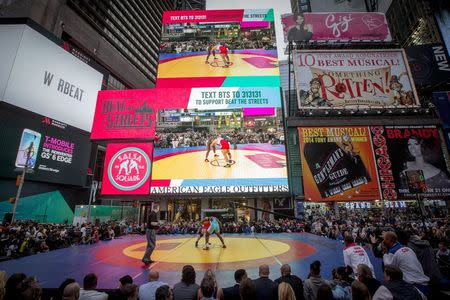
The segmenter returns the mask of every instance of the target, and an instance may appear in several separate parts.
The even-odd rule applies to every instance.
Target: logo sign
[[[136,195],[144,195],[149,193],[149,182],[151,171],[151,162],[152,144],[148,143],[143,143],[139,144],[109,144],[107,147],[105,170],[103,177],[102,194],[113,195],[129,194]]]
[[[369,40],[374,41],[391,41],[392,39],[384,13],[373,13],[359,12],[353,13],[347,12],[345,13],[322,13],[286,14],[282,15],[282,21],[285,41],[322,41],[327,40],[331,41],[340,40],[365,41]]]

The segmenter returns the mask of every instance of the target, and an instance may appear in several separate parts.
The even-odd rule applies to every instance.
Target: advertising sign
[[[21,168],[26,167],[30,168],[34,168],[37,158],[38,150],[40,143],[41,137],[41,133],[25,128],[22,133],[22,135],[17,153],[15,165],[16,167]]]
[[[322,13],[286,14],[282,15],[282,21],[285,41],[334,41],[338,40],[355,41],[384,41],[388,42],[392,40],[386,18],[383,13],[371,12],[326,12]]]
[[[225,87],[238,86],[242,87],[257,86],[280,86],[273,9],[246,10],[240,9],[238,10],[206,10],[184,11],[166,11],[163,15],[163,25],[156,87]]]
[[[256,115],[266,114],[269,110],[273,113],[274,107],[279,107],[279,88],[273,88],[262,87],[254,88],[248,87],[246,88],[185,88],[134,90],[127,90],[121,91],[117,90],[103,91],[99,92],[97,105],[95,111],[95,117],[91,134],[91,140],[118,140],[122,139],[141,140],[153,139],[155,135],[156,113],[159,109],[165,109],[165,112],[157,122],[164,122],[163,126],[176,124],[181,121],[189,121],[193,119],[188,115],[180,116],[179,108],[206,110],[211,107],[218,109],[241,108],[253,108],[257,110],[252,112]]]
[[[0,102],[0,125],[2,129],[0,135],[0,176],[14,179],[18,173],[14,169],[24,167],[28,157],[28,167],[33,168],[34,172],[27,175],[28,180],[83,186],[85,185],[91,147],[88,133],[56,120],[27,111],[4,102]]]
[[[303,127],[298,129],[299,133],[300,147],[303,176],[303,183],[306,200],[323,201],[360,200],[369,200],[380,199],[380,194],[371,141],[370,132],[368,127]]]
[[[439,116],[442,122],[445,129],[450,129],[450,94],[449,90],[444,92],[435,92],[433,93],[433,97],[435,101],[436,106],[438,110]]]
[[[418,195],[423,198],[436,198],[450,196],[450,178],[443,155],[438,130],[435,126],[385,126],[383,134],[386,142],[385,145],[388,151],[393,178],[391,182],[395,184],[397,198],[402,199],[415,199]],[[380,135],[379,128],[374,128],[371,133]]]
[[[408,47],[405,51],[407,55],[409,64],[415,83],[419,85],[436,85],[450,81],[450,59],[445,49],[445,45],[439,44],[431,44]]]
[[[0,30],[0,38],[2,42],[0,48],[0,57],[5,67],[0,69],[0,99],[11,104],[48,117],[54,119],[61,120],[67,124],[86,131],[91,131],[97,94],[102,85],[103,74],[102,74],[78,59],[50,40],[33,29],[25,25],[1,25]]]
[[[103,174],[101,194],[104,195],[145,195],[149,194],[152,165],[151,159],[152,155],[152,143],[124,143],[122,144],[108,144],[106,150],[105,165]]]
[[[447,53],[450,57],[450,12],[447,8],[436,13],[435,15],[437,23],[441,32],[441,35],[443,39],[445,45],[447,49]]]
[[[212,194],[225,193],[229,194],[268,193],[288,194],[288,186],[281,104],[280,88],[255,88],[216,88],[192,89],[189,98],[185,105],[175,110],[171,108],[157,110],[157,121],[151,190],[151,194]],[[266,110],[261,110],[259,116],[256,109],[251,115],[244,115],[244,108],[272,108],[272,114],[267,114]],[[167,118],[173,120],[172,116],[179,116],[179,121],[166,123]]]
[[[331,109],[352,108],[397,107],[418,106],[419,102],[409,68],[403,50],[301,50],[294,52],[293,62],[298,96],[298,105],[300,109]]]

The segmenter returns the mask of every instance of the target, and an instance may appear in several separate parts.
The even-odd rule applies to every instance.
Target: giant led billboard
[[[436,126],[360,126],[338,127],[305,127],[299,128],[300,147],[305,199],[311,201],[337,201],[360,200],[405,200],[430,198],[439,199],[450,197],[450,178],[446,162],[443,155],[439,132]]]
[[[299,50],[294,52],[293,61],[298,97],[298,108],[303,109],[346,109],[384,107],[405,107],[418,106],[419,102],[410,70],[404,52],[400,50]]]
[[[0,68],[0,100],[11,104],[63,122],[67,124],[86,131],[91,131],[97,94],[102,85],[103,75],[65,50],[49,39],[27,25],[1,25],[0,30],[0,58],[2,62],[2,68]]]
[[[15,178],[21,171],[28,160],[28,166],[33,170],[31,174],[26,174],[27,180],[85,186],[91,147],[89,140],[89,133],[78,129],[64,123],[17,107],[4,102],[0,102],[0,125],[2,129],[0,133],[0,177]]]
[[[293,14],[291,13],[282,15],[282,20],[284,36],[285,41],[294,42],[317,41],[334,41],[338,40],[345,41],[391,41],[392,39],[384,13],[372,12],[314,12],[316,13]]]
[[[236,10],[207,10],[185,11],[166,11],[163,15],[163,25],[157,79],[157,87],[191,87],[280,86],[273,9],[266,9],[250,10],[238,9]]]
[[[156,117],[157,124],[154,148],[151,190],[151,194],[206,194],[289,193],[288,184],[280,92],[278,88],[207,88],[205,89],[192,89],[188,106],[162,108],[158,109]]]

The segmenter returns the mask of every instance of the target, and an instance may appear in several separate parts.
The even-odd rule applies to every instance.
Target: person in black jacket
[[[226,288],[223,289],[224,296],[224,300],[241,300],[240,293],[239,289],[241,281],[246,278],[247,278],[247,274],[245,270],[243,269],[238,269],[237,271],[236,269],[234,276],[236,283],[234,286]]]
[[[376,291],[381,285],[381,284],[377,279],[373,278],[372,269],[371,271],[370,267],[364,264],[359,264],[357,267],[357,279],[367,287],[371,296],[372,297],[373,297]]]
[[[304,41],[309,41],[312,37],[313,34],[311,25],[306,25],[305,22],[304,15],[301,13],[293,15],[293,19],[296,24],[289,29],[287,38],[289,42]]]
[[[255,280],[254,281],[256,288],[256,295],[258,300],[277,300],[278,296],[278,284],[273,281],[269,278],[270,271],[269,270],[269,266],[265,264],[264,264],[259,267],[259,278]]]
[[[281,277],[280,277],[274,281],[279,284],[282,282],[285,282],[289,284],[292,288],[293,289],[295,294],[296,300],[304,300],[303,283],[301,279],[295,275],[291,275],[291,269],[290,265],[286,264],[283,264],[280,269]]]

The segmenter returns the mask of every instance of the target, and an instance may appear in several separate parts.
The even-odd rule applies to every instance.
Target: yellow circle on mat
[[[227,248],[222,248],[219,239],[215,237],[210,239],[211,247],[209,250],[203,250],[204,239],[201,240],[198,249],[194,245],[195,241],[197,237],[193,238],[162,239],[157,241],[157,247],[152,255],[152,259],[159,262],[176,263],[225,263],[245,261],[268,258],[285,253],[291,249],[289,245],[280,241],[266,239],[248,238],[224,238]],[[123,250],[123,254],[131,258],[141,259],[144,253],[147,242],[142,242],[128,247]],[[171,248],[166,250],[158,250],[158,246],[165,249],[164,244],[173,244]]]

